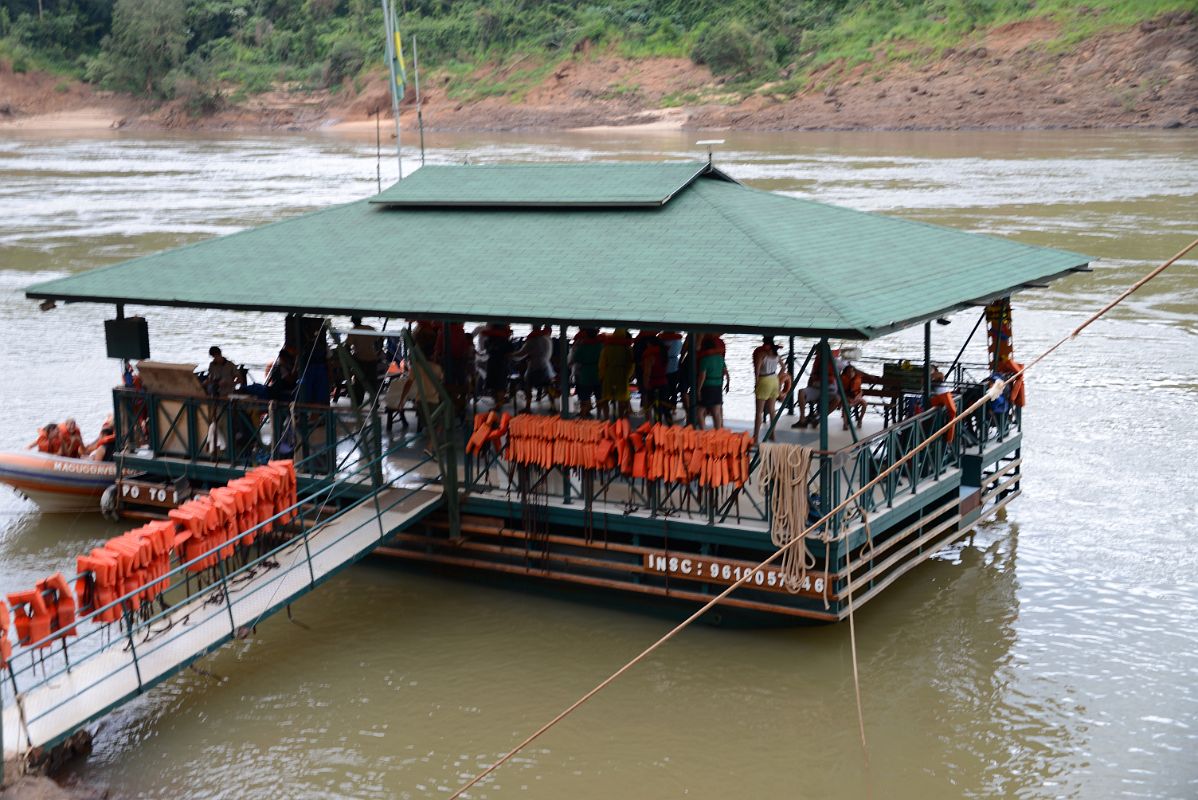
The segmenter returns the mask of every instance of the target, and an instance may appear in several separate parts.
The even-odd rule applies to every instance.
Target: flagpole
[[[396,32],[395,21],[389,0],[381,0],[385,25],[386,43],[386,57],[388,62],[393,114],[396,132],[396,151],[398,167],[398,180],[403,179],[400,109],[400,104],[402,88],[399,81],[398,66],[398,56],[396,46]]]
[[[420,156],[421,166],[424,166],[425,160],[424,129],[423,127],[422,106],[420,87],[419,65],[418,56],[418,44],[415,34],[412,39],[413,65],[414,63],[416,101],[420,148]]]

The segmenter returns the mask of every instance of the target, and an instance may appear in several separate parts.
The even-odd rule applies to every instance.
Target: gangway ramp
[[[239,568],[221,574],[221,579],[191,594],[167,610],[144,622],[113,623],[107,633],[91,632],[103,640],[88,653],[72,655],[71,666],[58,669],[44,667],[40,682],[29,671],[14,697],[6,698],[2,719],[3,749],[6,760],[34,746],[49,746],[175,674],[199,658],[240,635],[371,551],[391,534],[403,530],[442,504],[443,492],[433,484],[424,486],[383,488],[305,529],[302,533]]]

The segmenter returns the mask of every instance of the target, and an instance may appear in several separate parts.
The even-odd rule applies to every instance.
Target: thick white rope
[[[812,449],[794,444],[766,444],[761,445],[760,477],[768,496],[771,540],[774,545],[786,551],[780,567],[787,589],[793,593],[799,592],[808,569],[815,567],[816,559],[807,544],[804,537],[809,510],[807,484],[809,479]],[[802,540],[802,546],[789,547],[794,540]]]

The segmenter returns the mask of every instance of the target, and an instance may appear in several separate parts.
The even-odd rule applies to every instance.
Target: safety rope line
[[[985,394],[954,417],[893,464],[885,469],[806,529],[804,536],[818,529],[891,474],[902,467],[938,439],[954,429],[955,425],[980,409],[988,402],[998,397],[1006,386],[1021,377],[1066,343],[1075,338],[1090,325],[1198,246],[1197,238],[1182,250],[1135,283],[1008,378],[995,380]],[[449,799],[456,800],[512,758],[554,726],[721,602],[803,539],[798,538],[776,551],[610,675],[523,740],[511,750],[460,787]]]
[[[869,763],[869,753],[867,745],[859,676],[854,614],[855,607],[853,597],[852,568],[849,562],[850,556],[846,554],[846,580],[847,614],[849,625],[850,644],[856,705],[862,751],[868,777]],[[858,499],[857,508],[861,515],[866,544],[862,549],[862,553],[867,547],[871,558],[873,553],[873,539],[867,512]]]

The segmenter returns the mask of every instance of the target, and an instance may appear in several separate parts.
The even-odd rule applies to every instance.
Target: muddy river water
[[[693,627],[533,746],[473,796],[494,798],[965,797],[1198,797],[1198,258],[1192,256],[1060,353],[1029,379],[1023,495],[966,541],[910,573],[858,614],[857,634],[868,760],[858,739],[847,626],[745,630]],[[669,623],[649,614],[439,578],[368,560],[296,603],[297,625],[280,616],[102,721],[82,778],[110,785],[118,798],[442,797],[662,633]],[[20,294],[27,284],[359,197],[377,186],[374,141],[316,136],[179,137],[115,135],[89,138],[0,137],[0,448],[24,447],[40,422],[74,415],[90,436],[106,413],[117,367],[105,357],[101,324],[112,309],[79,305],[44,313]],[[755,187],[1092,254],[1096,270],[1017,297],[1014,308],[1017,351],[1027,356],[1067,330],[1109,296],[1198,235],[1198,138],[1192,133],[728,134],[714,156],[719,166]],[[696,156],[698,134],[429,135],[430,163]],[[4,488],[0,492],[0,592],[21,589],[57,568],[72,572],[73,556],[120,529],[95,517],[48,517]],[[148,309],[156,358],[202,361],[213,342],[238,361],[263,364],[278,345],[278,316]],[[977,316],[964,313],[936,332],[935,356],[950,361]],[[866,345],[866,355],[918,355],[917,338],[906,334]],[[733,414],[750,409],[748,366],[734,362]],[[381,164],[383,182],[395,179],[394,159]]]

